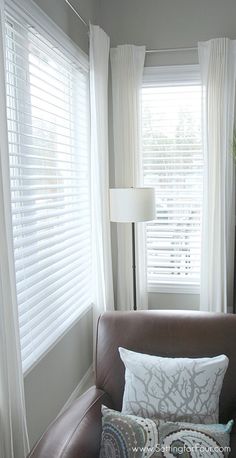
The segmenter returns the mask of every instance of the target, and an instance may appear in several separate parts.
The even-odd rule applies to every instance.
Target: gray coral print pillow
[[[183,423],[165,422],[161,420],[148,419],[130,415],[125,415],[119,412],[114,411],[103,406],[102,408],[103,418],[103,427],[100,454],[100,458],[197,458],[227,458],[230,451],[230,434],[233,424],[232,420],[226,425],[199,425],[187,423]]]
[[[119,348],[120,355],[126,369],[125,374],[125,386],[122,409],[122,413],[135,415],[149,418],[156,417],[160,419],[172,421],[181,421],[193,423],[214,424],[218,423],[219,419],[219,398],[222,387],[224,376],[228,366],[228,360],[227,356],[223,355],[211,358],[166,358],[138,353],[123,348]]]

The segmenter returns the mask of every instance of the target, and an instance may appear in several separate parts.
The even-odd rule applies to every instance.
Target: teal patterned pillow
[[[198,425],[189,423],[173,422],[167,422],[162,420],[152,419],[147,419],[131,415],[126,415],[103,406],[102,408],[103,420],[103,428],[100,454],[100,458],[203,458],[227,458],[230,451],[230,433],[233,425],[233,421],[229,421],[227,425],[214,424],[208,425]]]

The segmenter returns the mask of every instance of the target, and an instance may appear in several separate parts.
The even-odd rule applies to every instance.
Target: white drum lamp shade
[[[141,222],[154,220],[156,218],[155,195],[155,188],[111,188],[110,191],[110,220],[113,222],[127,223],[136,222]]]

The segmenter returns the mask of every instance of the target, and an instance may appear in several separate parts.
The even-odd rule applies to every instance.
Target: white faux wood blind
[[[82,310],[91,303],[91,251],[89,161],[88,68],[72,56],[63,45],[56,47],[48,34],[39,32],[24,15],[7,13],[6,22],[7,111],[8,121],[14,249],[23,367],[26,371],[59,338],[78,317]]]
[[[144,185],[156,187],[156,221],[147,224],[147,266],[148,284],[150,290],[163,286],[199,286],[200,278],[201,220],[203,171],[203,161],[201,127],[201,89],[199,78],[189,77],[183,74],[183,79],[178,71],[176,78],[173,67],[169,73],[167,69],[161,69],[161,73],[154,78],[154,69],[146,76],[142,93],[142,133]]]

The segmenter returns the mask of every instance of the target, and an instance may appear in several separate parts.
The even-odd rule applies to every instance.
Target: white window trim
[[[24,18],[30,18],[33,25],[37,26],[37,29],[44,34],[50,35],[50,41],[54,44],[55,48],[62,50],[66,50],[70,54],[70,58],[74,59],[78,66],[78,60],[84,69],[89,70],[89,59],[87,54],[81,50],[57,24],[36,4],[30,0],[6,0],[5,7],[6,11],[10,14],[12,10],[13,11],[20,14]],[[63,40],[63,46],[60,44]]]
[[[152,87],[158,85],[159,87],[164,86],[171,86],[173,83],[183,85],[183,84],[192,85],[201,84],[200,64],[187,64],[185,65],[161,66],[144,67],[142,87]],[[159,283],[158,285],[150,283],[148,285],[148,293],[159,293],[182,294],[200,294],[200,285],[190,283],[182,284],[172,283]]]

